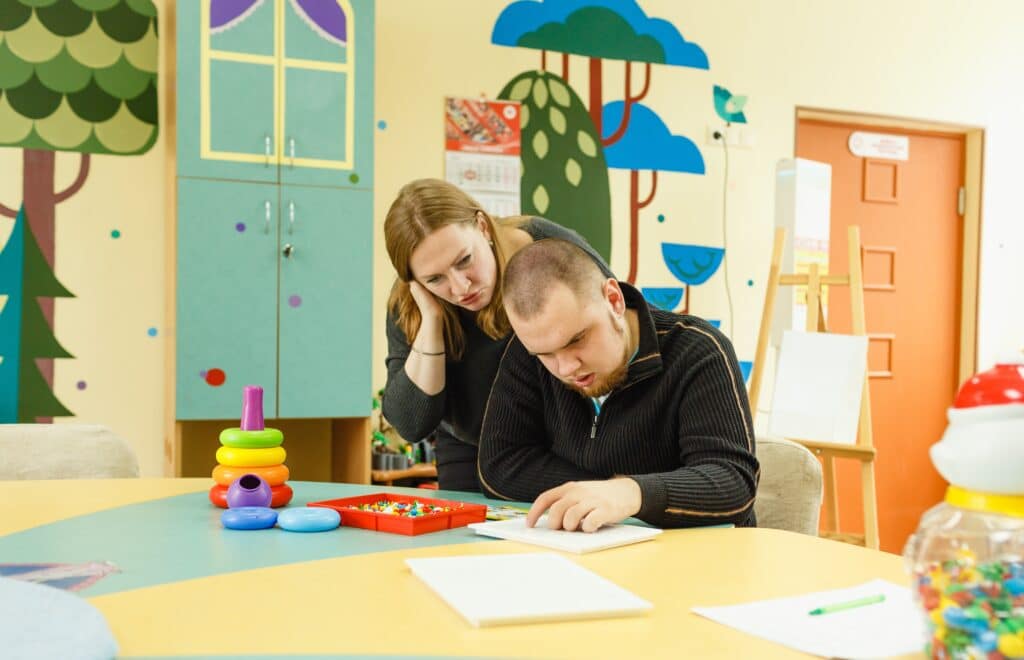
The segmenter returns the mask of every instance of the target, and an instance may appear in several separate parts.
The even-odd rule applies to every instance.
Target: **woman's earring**
[[[494,246],[494,241],[491,239],[489,239],[488,242],[489,246]]]

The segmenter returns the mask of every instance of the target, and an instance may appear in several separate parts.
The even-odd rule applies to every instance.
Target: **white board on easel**
[[[776,374],[769,433],[779,437],[852,445],[856,443],[864,381],[866,377],[868,337],[827,333],[788,331],[784,333]]]

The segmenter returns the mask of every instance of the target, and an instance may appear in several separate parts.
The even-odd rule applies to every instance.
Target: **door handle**
[[[265,219],[264,234],[270,234],[271,212],[271,203],[268,199],[265,203]]]
[[[295,206],[294,201],[289,201],[289,225],[288,232],[290,236],[293,232],[295,221]]]
[[[270,163],[271,151],[271,137],[269,134],[265,134],[264,139],[265,163],[265,167],[269,167]]]
[[[289,142],[290,168],[294,168],[295,152],[295,141],[294,137],[290,137]]]
[[[293,245],[287,242],[283,247],[282,251],[282,255],[286,258],[290,258],[293,254],[295,249]]]

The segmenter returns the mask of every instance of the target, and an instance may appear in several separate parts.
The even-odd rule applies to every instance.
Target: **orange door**
[[[963,181],[964,143],[962,137],[799,119],[796,138],[796,156],[832,165],[830,271],[848,272],[847,226],[860,225],[863,250],[866,325],[869,336],[869,374],[874,443],[877,449],[876,474],[881,549],[899,553],[923,512],[943,498],[945,484],[930,462],[928,450],[945,429],[945,413],[957,389],[960,270],[962,244],[958,194]],[[858,464],[842,459],[836,463],[841,531],[862,533],[863,521]],[[850,135],[856,130],[909,136],[909,159],[905,161],[856,157],[848,147]],[[839,286],[828,294],[828,327],[832,332],[851,332],[848,291]]]

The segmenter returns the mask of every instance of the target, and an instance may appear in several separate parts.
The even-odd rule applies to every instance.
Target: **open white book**
[[[546,517],[541,517],[534,528],[527,528],[524,518],[482,523],[473,523],[469,525],[477,534],[531,544],[579,554],[591,552],[650,540],[663,531],[659,529],[629,525],[607,525],[592,533],[575,531],[551,530],[546,527]]]
[[[476,627],[558,620],[601,618],[642,614],[652,608],[652,604],[567,558],[553,553],[528,553],[524,554],[469,555],[405,560],[411,571],[470,623]]]

